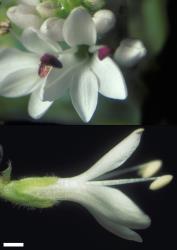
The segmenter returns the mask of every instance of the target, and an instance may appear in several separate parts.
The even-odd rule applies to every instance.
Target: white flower
[[[48,187],[39,189],[32,195],[37,195],[38,198],[49,199],[52,201],[68,200],[80,203],[82,205],[93,215],[99,224],[112,233],[122,238],[139,242],[143,242],[141,236],[133,230],[145,229],[150,225],[151,221],[149,217],[129,198],[120,190],[109,187],[110,186],[116,186],[141,182],[147,182],[151,181],[150,189],[155,190],[161,188],[169,183],[172,179],[172,175],[167,175],[158,177],[127,179],[105,180],[107,178],[135,171],[147,172],[149,167],[151,173],[155,174],[160,169],[156,167],[162,164],[158,161],[157,161],[137,166],[133,168],[123,170],[107,176],[105,174],[118,168],[129,158],[139,145],[143,129],[138,129],[131,134],[105,155],[89,169],[82,174],[75,177],[67,178],[59,178],[57,183]],[[93,180],[100,177],[101,177],[102,180]],[[152,172],[153,165],[155,170]]]
[[[40,100],[40,94],[41,88],[44,82],[45,77],[49,76],[51,67],[55,67],[58,68],[62,66],[60,62],[57,58],[61,52],[61,49],[59,45],[53,41],[47,38],[33,29],[30,28],[25,30],[22,36],[21,40],[23,44],[30,53],[21,51],[14,48],[0,49],[0,72],[1,70],[0,79],[0,95],[7,97],[18,97],[26,95],[32,93],[29,103],[29,112],[31,116],[37,118],[41,117],[46,110],[51,106],[52,102],[44,102]],[[46,62],[47,58],[50,61]]]
[[[64,94],[70,86],[70,92],[72,100],[76,109],[84,121],[88,121],[94,111],[96,105],[98,92],[98,83],[95,76],[90,70],[86,68],[83,71],[83,60],[76,60],[74,53],[62,52],[60,46],[56,43],[48,39],[43,35],[31,28],[25,30],[22,36],[22,40],[23,44],[30,53],[20,51],[16,49],[1,49],[0,54],[1,58],[0,65],[1,74],[0,79],[0,95],[7,97],[19,97],[32,93],[30,98],[28,110],[30,115],[34,118],[40,118],[48,109],[52,104],[54,100],[48,100],[42,101],[43,85],[44,87],[47,81],[48,86],[52,86],[51,90],[57,91],[52,94],[58,97],[65,95]],[[115,64],[111,65],[111,60],[110,58],[106,64],[98,61],[101,65],[105,71],[109,71],[109,65],[116,74],[120,74]],[[46,55],[53,58],[52,60],[59,60],[58,62],[62,63],[63,68],[61,69],[53,65],[53,61],[50,65],[45,64],[44,60]],[[113,83],[120,85],[113,78],[107,79],[111,88]],[[75,76],[79,77],[78,82],[71,82]],[[78,69],[79,63],[83,73]],[[102,88],[104,92],[104,84]],[[99,65],[97,66],[99,71]],[[54,89],[55,85],[57,89]],[[110,89],[109,93],[111,93],[111,89]],[[106,92],[106,85],[105,90]]]
[[[2,78],[1,82],[1,95],[12,97],[26,95],[36,90],[30,98],[29,109],[29,113],[34,118],[40,118],[54,101],[64,95],[69,88],[71,98],[73,105],[81,118],[84,122],[88,122],[91,118],[96,109],[98,97],[98,93],[110,98],[124,100],[127,96],[127,91],[124,79],[121,72],[115,62],[109,57],[109,49],[105,46],[96,46],[97,35],[96,26],[93,21],[91,16],[86,9],[82,7],[78,7],[73,10],[65,21],[62,30],[58,30],[58,37],[63,36],[65,42],[72,48],[61,52],[59,45],[33,28],[27,28],[22,35],[22,42],[28,51],[38,54],[38,64],[33,64],[31,68],[35,68],[34,74],[18,71],[22,74],[20,76],[18,72],[14,73],[18,83],[14,80],[14,84],[10,84]],[[59,70],[58,68],[53,65],[45,65],[45,63],[40,64],[40,59],[46,54],[53,55],[60,60],[63,68]],[[30,78],[34,78],[41,81],[40,88],[31,88],[31,84],[34,83]],[[52,19],[47,20],[48,24],[53,25],[53,31],[56,33],[57,28],[54,24]],[[10,77],[7,73],[9,71],[11,76],[11,71],[13,68],[9,70],[7,65],[6,73],[7,75],[6,80]],[[28,83],[27,77],[29,75],[30,86]],[[19,78],[23,80],[23,84],[19,82]],[[26,61],[29,54],[26,54]],[[16,54],[16,60],[18,60],[18,56]],[[44,22],[43,27],[44,28],[46,24]],[[49,46],[51,50],[47,50]],[[4,50],[5,54],[8,50]],[[43,79],[39,79],[40,75]],[[35,83],[35,87],[39,85]],[[25,80],[27,83],[25,86]]]
[[[21,40],[23,44],[30,53],[22,52],[16,49],[2,49],[1,52],[0,70],[3,72],[0,77],[0,95],[8,97],[18,97],[32,93],[29,104],[29,114],[34,118],[40,118],[47,110],[50,107],[54,100],[64,95],[68,88],[70,89],[71,98],[75,108],[84,121],[89,121],[96,107],[97,101],[98,91],[104,95],[113,98],[124,98],[125,92],[121,88],[125,88],[122,76],[119,70],[113,61],[109,57],[100,62],[96,55],[90,65],[90,60],[86,59],[80,59],[75,56],[74,52],[70,53],[70,50],[62,53],[60,46],[53,41],[47,38],[42,34],[32,28],[28,28],[23,32]],[[58,56],[63,68],[59,69],[52,64],[48,65],[42,60],[46,54],[55,57],[56,61]],[[53,98],[41,101],[44,89],[43,86],[45,86],[45,95],[49,95]]]
[[[69,88],[72,102],[76,110],[83,121],[88,122],[91,118],[97,106],[98,92],[109,98],[124,100],[127,96],[127,91],[124,79],[121,72],[115,62],[111,58],[107,56],[107,47],[102,46],[97,48],[96,44],[97,36],[96,27],[90,15],[86,9],[82,7],[78,7],[73,10],[65,21],[63,28],[63,36],[66,43],[74,49],[77,48],[78,52],[74,55],[71,49],[71,55],[68,54],[61,56],[60,59],[64,66],[62,70],[60,70],[60,74],[57,73],[56,68],[51,70],[56,74],[52,74],[53,79],[50,77],[46,79],[44,87],[43,100],[46,101],[53,101],[57,99]]]
[[[66,178],[54,177],[36,177],[24,178],[15,181],[11,180],[11,172],[12,168],[10,163],[8,164],[8,168],[3,171],[0,176],[0,189],[1,187],[0,197],[15,204],[35,208],[49,208],[63,201],[71,201],[79,203],[83,206],[90,212],[100,225],[115,235],[125,239],[139,242],[143,242],[141,236],[133,230],[145,229],[150,225],[151,221],[148,215],[147,215],[128,197],[121,191],[109,186],[123,186],[127,184],[129,185],[135,183],[152,182],[149,186],[149,190],[157,190],[164,187],[172,181],[173,177],[172,175],[166,175],[155,177],[151,177],[158,172],[162,165],[162,161],[156,160],[130,168],[116,171],[118,172],[113,171],[120,167],[133,153],[139,145],[143,129],[138,129],[132,133],[107,153],[89,169],[83,173],[74,177]],[[133,178],[125,179],[121,178],[117,179],[111,179],[109,178],[126,174],[131,172],[136,172],[144,178]],[[0,146],[0,158],[2,158],[2,149]],[[14,196],[17,190],[18,195]]]

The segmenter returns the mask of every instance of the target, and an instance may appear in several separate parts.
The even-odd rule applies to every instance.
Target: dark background
[[[177,20],[176,16],[177,10],[177,0],[167,0],[168,15],[169,23],[169,36],[167,40],[163,50],[156,56],[155,61],[150,67],[147,72],[144,73],[143,78],[146,86],[150,94],[149,94],[144,103],[143,108],[143,117],[142,124],[177,124],[176,112],[177,102],[177,90],[176,92],[177,84],[177,24]],[[156,67],[154,69],[154,63],[156,63]]]
[[[0,242],[25,242],[25,249],[121,249],[125,250],[129,249],[133,250],[144,249],[176,249],[176,197],[177,193],[176,184],[176,178],[167,188],[154,192],[148,190],[146,184],[138,184],[124,186],[122,190],[134,200],[152,219],[152,224],[150,228],[139,231],[145,241],[141,244],[124,240],[113,235],[101,227],[84,208],[77,204],[65,202],[53,208],[44,210],[32,210],[24,208],[20,208],[7,202],[0,200]],[[4,158],[1,168],[3,170],[8,159],[12,160],[13,170],[13,178],[48,175],[69,176],[76,175],[87,169],[105,153],[136,128],[135,126],[51,126],[47,125],[43,126],[22,126],[0,126],[0,144],[2,144],[4,149]],[[140,146],[133,155],[124,165],[126,167],[135,165],[153,159],[163,159],[164,163],[162,173],[176,174],[177,160],[176,146],[177,140],[177,128],[173,127],[146,127]]]

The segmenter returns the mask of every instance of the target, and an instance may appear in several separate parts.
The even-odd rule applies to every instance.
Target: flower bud
[[[143,44],[140,40],[130,39],[126,39],[122,41],[120,45],[117,49],[114,55],[114,58],[118,64],[119,63],[122,66],[131,67],[137,64],[146,54],[146,49]]]
[[[36,15],[34,6],[33,6],[22,4],[15,6],[9,8],[6,13],[11,22],[22,29],[29,28],[27,27],[32,27],[36,29],[39,29],[43,21],[40,17]]]
[[[99,10],[104,7],[105,3],[105,0],[84,0],[83,2],[86,7],[93,11],[95,11]]]
[[[64,19],[59,18],[55,17],[51,17],[44,21],[44,22],[40,28],[40,31],[51,39],[55,41],[62,41],[64,40],[63,35],[63,31]]]
[[[115,26],[116,22],[116,18],[113,12],[109,10],[103,9],[105,10],[100,10],[95,13],[93,17],[93,20],[96,26],[96,29],[99,35],[102,35],[108,32]]]
[[[38,4],[36,8],[36,9],[40,15],[41,17],[45,18],[52,17],[56,15],[56,10],[57,12],[55,4],[49,1],[44,1],[46,2],[40,3]]]

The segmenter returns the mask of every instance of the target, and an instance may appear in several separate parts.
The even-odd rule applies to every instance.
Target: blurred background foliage
[[[108,0],[108,8],[115,10],[118,19],[116,29],[111,33],[107,40],[111,40],[117,46],[121,39],[129,37],[130,38],[137,38],[143,41],[148,51],[147,57],[138,65],[131,69],[122,69],[128,86],[129,98],[125,101],[117,101],[104,98],[100,96],[98,106],[93,118],[90,124],[135,124],[160,122],[169,122],[163,114],[158,120],[155,116],[145,115],[153,113],[147,108],[151,107],[153,111],[151,100],[148,104],[150,98],[154,95],[152,91],[156,91],[156,88],[151,88],[151,84],[155,81],[161,81],[161,71],[163,67],[158,60],[159,56],[162,56],[162,61],[165,60],[165,56],[169,56],[163,54],[172,32],[169,15],[169,0],[116,0]],[[0,121],[32,121],[27,112],[28,97],[19,98],[13,99],[0,97]],[[79,124],[77,123],[82,123],[71,104],[68,94],[66,96],[56,102],[39,122],[70,123]],[[0,47],[20,47],[20,43],[10,34],[0,36]],[[6,10],[9,6],[14,4],[15,0],[3,0],[0,9],[0,20],[4,20],[8,18],[5,15]]]

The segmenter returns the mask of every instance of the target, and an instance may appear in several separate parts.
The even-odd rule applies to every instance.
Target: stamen
[[[172,175],[163,175],[165,176],[158,177],[156,180],[152,182],[149,188],[149,189],[154,191],[160,189],[164,187],[170,183],[172,181],[173,177]]]
[[[97,179],[108,179],[119,176],[126,174],[128,174],[134,172],[138,172],[138,175],[145,178],[153,176],[153,175],[159,171],[162,165],[162,161],[160,160],[156,160],[152,161],[142,164],[132,167],[125,169],[118,169],[115,171],[108,173],[104,175]]]
[[[99,48],[98,53],[98,57],[101,61],[102,60],[109,56],[111,53],[112,52],[110,48],[106,46]]]
[[[109,186],[120,185],[127,184],[140,183],[145,182],[154,181],[158,178],[160,177],[152,177],[150,178],[139,178],[125,179],[111,180],[95,181],[86,182],[88,183],[96,185]]]
[[[173,177],[172,175],[163,175],[165,176],[156,177],[144,178],[140,178],[124,179],[112,180],[94,181],[88,181],[87,183],[89,184],[101,186],[112,186],[128,184],[141,183],[152,181],[154,181],[150,184],[149,189],[152,190],[157,190],[162,188],[169,184],[172,181]]]
[[[61,62],[54,56],[50,54],[44,54],[41,58],[41,60],[40,58],[42,64],[49,66],[51,66],[57,68],[62,68],[63,66]]]
[[[160,160],[155,160],[157,161],[152,161],[144,164],[140,166],[140,168],[138,172],[138,176],[139,175],[142,177],[146,178],[150,177],[154,175],[161,169],[162,165],[162,161]]]
[[[41,63],[39,67],[38,73],[41,78],[43,78],[47,76],[49,72],[52,67],[57,68],[62,68],[63,66],[61,62],[54,56],[49,54],[44,54],[40,59]]]
[[[38,71],[38,75],[42,78],[45,78],[48,74],[50,70],[52,67],[50,66],[44,65],[46,64],[41,63]]]

